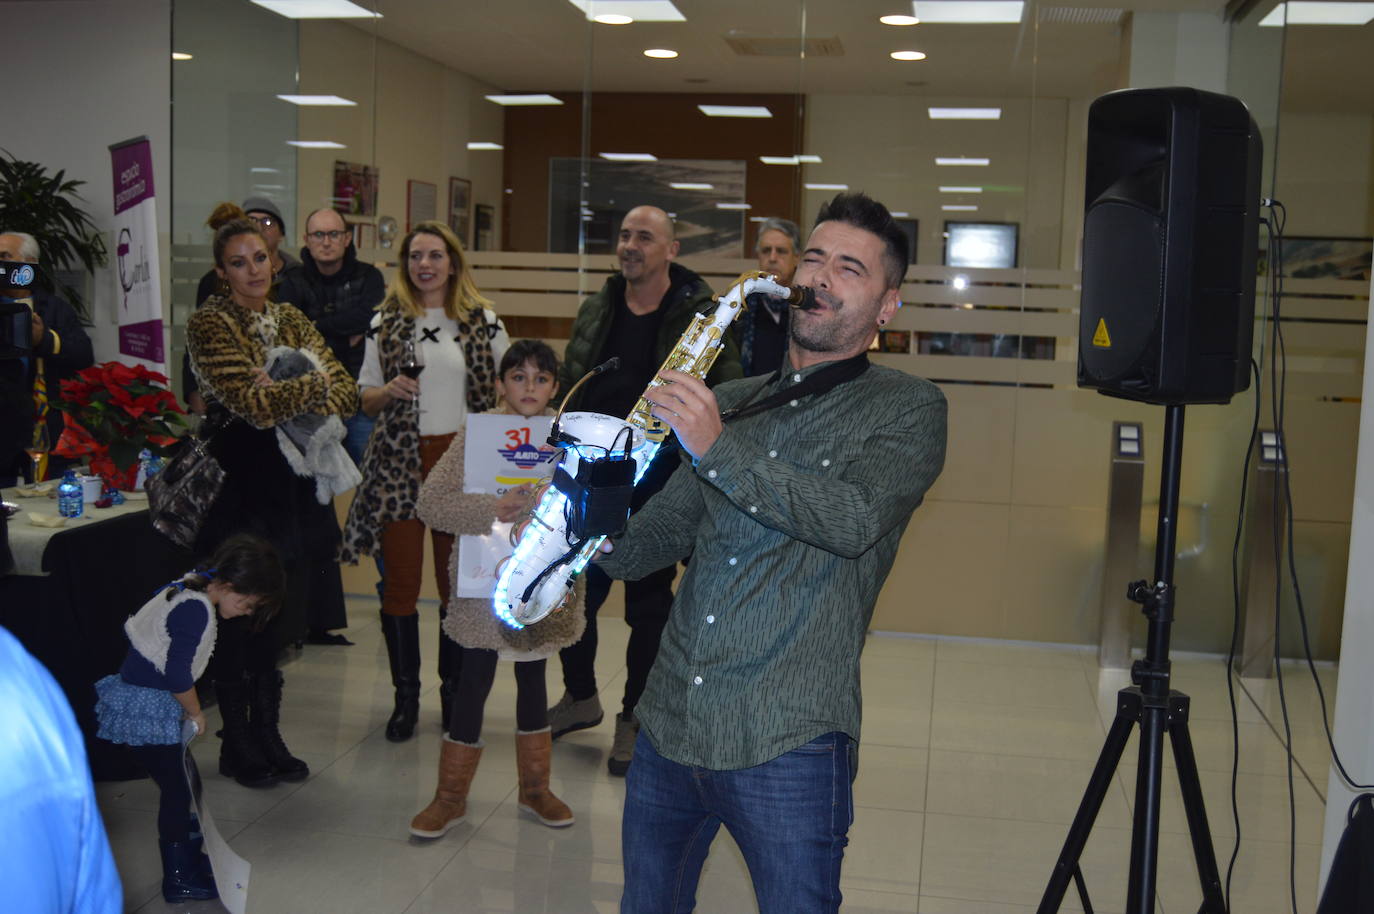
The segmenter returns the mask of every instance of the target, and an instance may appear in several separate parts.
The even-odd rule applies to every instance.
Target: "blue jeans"
[[[344,421],[346,432],[343,442],[344,448],[356,465],[361,467],[364,454],[376,421],[360,409],[355,414]],[[378,578],[376,588],[379,600],[383,594],[385,577],[383,560],[379,551],[374,557]]]
[[[678,764],[659,755],[641,729],[628,775],[622,830],[625,883],[621,914],[664,914],[693,911],[698,880],[712,840],[723,823],[737,843],[750,869],[760,914],[789,914],[838,911],[841,901],[839,882],[842,859],[853,814],[849,737],[834,731],[768,762],[748,769],[720,771]]]

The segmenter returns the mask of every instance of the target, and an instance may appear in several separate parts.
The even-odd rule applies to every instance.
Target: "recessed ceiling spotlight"
[[[899,50],[890,53],[890,57],[896,60],[905,61],[918,61],[926,59],[927,55],[923,52],[912,50]]]
[[[673,59],[678,57],[679,53],[675,50],[662,48],[651,48],[643,51],[644,56],[657,59]]]
[[[173,61],[184,61],[193,59],[193,54],[182,52],[172,52],[171,57]]]
[[[937,166],[986,166],[990,165],[990,159],[983,157],[936,157],[935,162]]]
[[[489,101],[504,106],[563,105],[563,101],[549,94],[535,93],[528,94],[497,94],[484,96]]]
[[[608,25],[625,25],[633,23],[635,20],[631,17],[627,15],[617,14],[600,14],[592,17],[595,22]]]
[[[913,26],[920,23],[920,19],[911,15],[892,14],[879,17],[880,23],[891,26]]]

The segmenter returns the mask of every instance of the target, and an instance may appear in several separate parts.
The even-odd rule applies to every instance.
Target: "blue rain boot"
[[[162,893],[165,901],[172,903],[183,901],[216,899],[218,895],[212,876],[202,872],[198,858],[203,856],[190,840],[183,842],[171,842],[159,841],[163,870]]]

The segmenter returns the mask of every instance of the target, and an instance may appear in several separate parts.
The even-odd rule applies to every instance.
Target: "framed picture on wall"
[[[478,251],[487,251],[496,249],[494,233],[495,219],[493,206],[484,204],[476,204],[474,208],[473,242],[472,249]]]
[[[466,179],[450,177],[449,188],[448,224],[465,246],[472,247],[471,229],[472,204],[471,181]]]
[[[355,248],[360,249],[370,249],[375,247],[377,242],[376,229],[372,223],[364,222],[348,223],[352,231]]]
[[[1288,278],[1301,279],[1332,279],[1369,281],[1371,277],[1371,261],[1374,257],[1374,238],[1354,238],[1286,236],[1282,239],[1283,275]],[[1262,259],[1259,265],[1260,276],[1265,274],[1267,251],[1261,251]]]
[[[429,182],[413,180],[407,180],[407,204],[406,231],[408,232],[419,222],[436,219],[437,213],[437,186]]]
[[[334,166],[333,206],[338,212],[349,215],[368,216],[375,216],[377,211],[377,191],[379,179],[379,170],[369,165],[336,160]]]

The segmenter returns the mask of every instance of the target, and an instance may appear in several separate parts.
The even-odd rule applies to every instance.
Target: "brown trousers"
[[[381,544],[385,575],[382,612],[392,615],[405,616],[415,614],[422,579],[425,524],[418,518],[384,524],[381,534]],[[431,530],[435,579],[441,602],[441,614],[447,606],[450,594],[449,561],[455,539],[453,535]],[[436,436],[420,436],[421,478],[426,478],[448,447],[455,435],[451,434]]]

